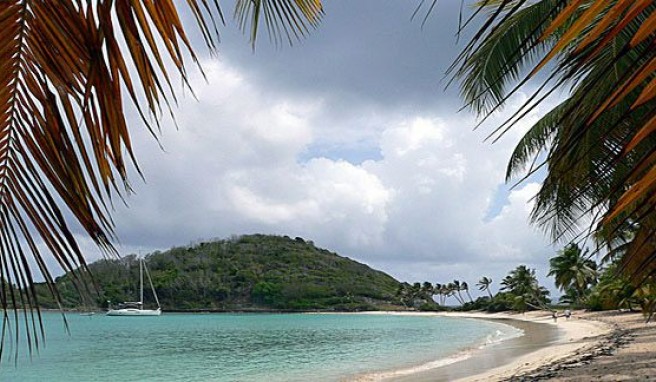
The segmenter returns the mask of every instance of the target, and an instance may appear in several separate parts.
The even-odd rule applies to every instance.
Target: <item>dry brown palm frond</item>
[[[224,18],[217,1],[189,0],[183,3],[173,0],[5,0],[0,2],[0,301],[3,317],[0,357],[9,326],[9,314],[16,315],[11,326],[19,329],[18,311],[10,308],[25,308],[25,326],[30,347],[39,345],[34,311],[38,315],[38,301],[33,286],[36,276],[44,278],[56,300],[60,301],[45,257],[53,256],[64,271],[72,273],[74,281],[80,290],[87,285],[85,260],[69,224],[69,215],[107,253],[112,253],[113,223],[110,216],[112,196],[130,193],[127,167],[136,163],[125,112],[126,103],[131,103],[137,110],[146,128],[154,130],[162,113],[175,99],[171,76],[179,77],[187,84],[187,61],[198,62],[178,13],[182,3],[191,11],[208,47],[214,50],[218,36],[216,21]],[[299,30],[299,24],[316,25],[322,13],[321,1],[297,0],[272,1],[286,11],[268,15],[290,31]],[[261,2],[238,0],[235,7],[255,6],[257,10],[264,6]]]

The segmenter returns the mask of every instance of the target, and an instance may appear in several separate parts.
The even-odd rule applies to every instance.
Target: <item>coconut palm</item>
[[[487,277],[483,277],[478,281],[477,285],[479,290],[482,291],[487,291],[488,294],[491,300],[493,296],[490,290],[491,282],[492,284],[492,279]]]
[[[433,287],[434,294],[438,295],[438,300],[440,305],[443,305],[443,301],[442,286],[440,283],[435,283]]]
[[[469,288],[467,282],[462,282],[461,285],[461,290],[464,290],[466,293],[471,303],[472,302],[473,304],[473,299],[470,293],[469,292]]]
[[[539,285],[534,269],[530,269],[524,265],[520,265],[509,273],[501,282],[501,290],[506,291],[514,297],[515,301],[515,309],[523,311],[529,306],[539,309],[547,309],[546,305],[548,301],[549,292],[543,287]]]
[[[448,284],[435,284],[437,289],[437,285],[439,285],[440,304],[444,305],[446,304],[446,300],[451,294]]]
[[[498,109],[529,80],[534,79],[538,90],[510,118],[491,133],[491,138],[496,139],[539,105],[551,94],[567,86],[571,91],[566,99],[550,111],[524,135],[512,156],[507,170],[508,180],[523,172],[527,176],[545,167],[548,173],[537,196],[532,219],[557,239],[585,234],[586,230],[604,232],[608,242],[629,224],[638,229],[624,257],[624,268],[638,283],[656,270],[656,244],[651,240],[656,230],[656,160],[656,139],[652,133],[656,130],[656,94],[655,90],[656,50],[653,45],[656,5],[652,0],[612,0],[604,1],[582,0],[519,0],[515,1],[484,1],[475,14],[483,13],[489,15],[449,72],[461,81],[463,96],[468,106],[481,115],[488,116]],[[551,67],[550,72],[541,77],[535,75]]]
[[[463,306],[465,302],[464,299],[461,294],[462,286],[459,280],[454,280],[452,284],[452,288],[455,293],[454,292],[454,297],[457,297],[458,302]]]
[[[537,288],[538,283],[534,268],[533,270],[524,265],[520,265],[509,273],[501,282],[501,290],[507,290],[517,295],[530,294]]]
[[[0,90],[0,237],[3,259],[0,268],[4,285],[14,285],[0,290],[0,302],[6,322],[9,307],[25,307],[26,319],[32,309],[38,309],[38,301],[33,286],[35,273],[44,278],[56,300],[60,299],[47,264],[46,255],[52,256],[64,271],[72,272],[74,284],[82,291],[86,269],[84,256],[70,227],[72,221],[84,229],[88,235],[105,253],[113,254],[113,223],[110,216],[112,200],[129,193],[128,168],[136,163],[130,136],[131,128],[126,121],[124,110],[130,103],[141,116],[141,125],[155,133],[159,127],[160,117],[176,99],[173,83],[176,76],[188,86],[187,68],[190,61],[198,62],[178,12],[185,7],[191,12],[208,48],[214,53],[218,36],[217,23],[223,22],[223,14],[217,2],[191,0],[180,2],[171,0],[149,1],[106,0],[86,1],[7,0],[0,3]],[[322,13],[320,0],[292,0],[258,1],[236,0],[234,17],[253,42],[261,19],[276,39],[300,37],[318,23]],[[9,326],[3,325],[3,340]]]
[[[458,300],[458,296],[456,296],[455,288],[452,282],[447,284],[444,284],[444,301],[445,305],[449,297],[455,297],[456,300]]]
[[[550,270],[547,276],[555,276],[555,286],[564,291],[573,290],[575,293],[575,303],[581,303],[584,299],[586,294],[591,286],[595,284],[597,279],[596,263],[586,257],[587,251],[583,252],[577,244],[571,243],[562,250],[558,252],[558,255],[550,259]]]
[[[453,297],[456,299],[459,304],[463,304],[459,297],[456,293],[457,288],[454,283],[448,283],[445,288],[446,290],[446,298]],[[446,299],[445,298],[445,303],[446,301]]]

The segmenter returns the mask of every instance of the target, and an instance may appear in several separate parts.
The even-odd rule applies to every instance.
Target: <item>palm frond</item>
[[[199,63],[178,13],[181,5],[173,0],[113,0],[87,1],[8,0],[0,2],[0,150],[0,302],[3,314],[0,357],[10,326],[19,331],[18,307],[22,309],[30,350],[39,344],[37,333],[41,332],[38,299],[33,287],[36,278],[43,278],[57,301],[61,302],[45,257],[53,256],[63,271],[72,273],[74,283],[80,292],[93,290],[83,254],[76,242],[74,230],[69,225],[69,215],[106,254],[113,255],[114,225],[110,215],[112,198],[129,194],[128,166],[138,167],[124,110],[130,102],[137,110],[144,126],[155,136],[164,110],[172,114],[171,107],[176,101],[173,79],[177,77],[188,86],[187,62]],[[269,24],[297,32],[319,21],[322,7],[320,0],[296,0],[292,1],[237,2],[236,12],[255,5],[257,15],[263,9]],[[186,5],[192,14],[209,50],[214,52],[218,39],[218,21],[225,21],[217,1],[187,0]],[[251,23],[256,28],[258,20],[255,16]]]
[[[237,0],[234,15],[244,33],[248,33],[252,44],[255,46],[259,28],[262,18],[271,41],[277,44],[285,37],[290,45],[295,41],[306,35],[311,29],[317,27],[323,15],[323,8],[321,0]]]
[[[549,12],[557,1],[556,0],[539,2],[518,10],[486,37],[485,42],[480,44],[478,48],[462,60],[462,65],[453,73],[454,77],[462,80],[461,91],[467,105],[479,114],[488,113],[505,97],[507,84],[519,80],[523,69],[550,47],[550,43],[539,41],[539,37],[553,15]]]
[[[500,107],[528,81],[547,68],[551,68],[547,79],[507,121],[496,129],[493,134],[502,135],[550,94],[570,83],[572,88],[569,98],[549,113],[526,134],[511,157],[507,175],[514,175],[533,159],[529,174],[539,168],[547,168],[548,174],[538,195],[532,217],[533,221],[547,229],[556,238],[580,235],[586,227],[591,231],[599,220],[606,237],[611,237],[630,222],[646,230],[654,226],[656,199],[656,140],[654,136],[656,116],[656,5],[650,0],[629,1],[625,0],[519,0],[489,2],[481,5],[490,15],[454,64],[456,77],[461,79],[466,102],[474,110],[486,116]],[[644,244],[628,246],[627,261],[633,264],[643,264],[641,260],[656,261]],[[485,76],[489,61],[495,63]],[[504,37],[494,33],[503,30],[507,31]],[[519,76],[524,68],[530,69],[529,73]],[[517,83],[514,87],[507,89],[510,83]],[[601,212],[601,219],[595,218]]]
[[[567,100],[553,109],[541,118],[537,123],[532,126],[526,134],[522,137],[511,155],[506,172],[506,181],[510,181],[517,174],[524,171],[529,161],[535,161],[539,156],[540,152],[547,152],[549,144],[557,132],[561,122],[565,115],[565,111],[569,110]],[[527,171],[531,173],[535,170],[535,166],[531,166]]]

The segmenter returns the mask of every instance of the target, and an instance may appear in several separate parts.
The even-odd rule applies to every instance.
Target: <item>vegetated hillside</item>
[[[400,283],[387,274],[326,250],[315,247],[312,242],[297,238],[262,235],[248,235],[153,253],[144,257],[163,309],[170,310],[355,310],[400,308],[397,293]],[[113,303],[138,300],[139,286],[139,265],[135,254],[116,260],[103,260],[90,264],[89,268],[99,288],[100,296],[94,295],[94,305],[106,307],[109,299]],[[72,275],[68,274],[56,280],[66,308],[83,308],[89,303],[81,303],[71,280]],[[56,307],[45,286],[40,285],[40,304],[45,307]],[[146,278],[144,291],[146,303],[154,301]]]

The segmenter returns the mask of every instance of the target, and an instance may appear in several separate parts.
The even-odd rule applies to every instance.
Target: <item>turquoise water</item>
[[[164,314],[159,317],[120,317],[67,315],[71,333],[66,335],[60,313],[45,313],[46,346],[30,359],[25,349],[21,349],[16,365],[7,356],[7,347],[0,371],[0,381],[46,381],[51,382],[104,381],[337,381],[368,373],[414,367],[446,358],[466,349],[475,349],[492,340],[516,336],[517,330],[505,325],[484,321],[431,316],[296,314]]]

